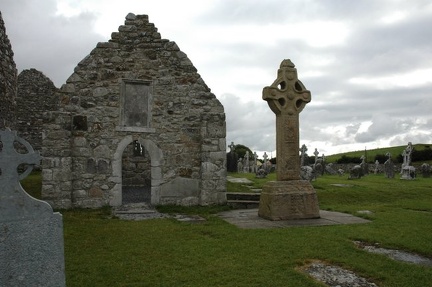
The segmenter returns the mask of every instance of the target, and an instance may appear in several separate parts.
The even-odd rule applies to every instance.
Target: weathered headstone
[[[360,165],[362,169],[363,175],[368,175],[369,173],[369,167],[366,159],[366,155],[362,155],[360,159],[361,159],[361,161]]]
[[[421,170],[423,178],[430,178],[431,176],[431,165],[427,163],[423,163],[420,168],[421,168]]]
[[[231,142],[230,146],[229,144],[230,151],[227,155],[227,171],[230,172],[237,172],[237,168],[238,156],[236,152],[235,151],[235,147],[234,142]]]
[[[315,150],[313,154],[314,154],[315,158],[315,164],[317,161],[319,153],[316,147]]]
[[[311,94],[298,79],[295,65],[289,60],[283,60],[278,71],[278,76],[272,85],[263,89],[263,100],[266,100],[270,108],[276,115],[276,126],[277,180],[268,182],[263,187],[261,194],[258,215],[263,218],[273,220],[280,220],[314,218],[320,218],[317,195],[312,185],[308,181],[300,179],[299,142],[299,114],[311,99]]]
[[[313,165],[313,167],[314,173],[316,177],[319,176],[323,175],[325,170],[325,160],[324,153],[322,157],[319,157],[319,153],[316,147],[314,153],[315,157],[315,161]]]
[[[414,166],[411,166],[411,156],[413,149],[412,144],[410,141],[402,154],[403,158],[403,162],[401,170],[401,179],[411,180],[416,178],[416,170]]]
[[[334,170],[333,165],[333,163],[330,163],[325,166],[325,170],[328,174],[335,175],[338,173],[336,172],[338,171]]]
[[[394,164],[391,158],[391,154],[388,152],[387,151],[386,156],[389,158],[385,161],[384,166],[384,170],[386,178],[394,178],[395,174],[394,169]]]
[[[53,213],[52,207],[48,203],[36,199],[28,195],[21,186],[19,181],[28,175],[32,170],[33,165],[39,164],[41,157],[36,153],[28,142],[18,137],[15,132],[8,129],[0,132],[0,141],[2,145],[0,152],[0,274],[0,286],[65,286],[63,229],[62,216],[58,213]],[[26,154],[17,153],[14,147],[14,143],[18,143],[28,149]],[[21,175],[17,172],[17,167],[24,164],[28,167]]]
[[[266,164],[268,160],[268,156],[266,152],[265,151],[263,156],[264,160],[264,164]]]
[[[378,160],[376,160],[375,163],[374,174],[377,174],[379,171],[379,165],[380,165]]]
[[[266,173],[270,173],[271,167],[272,165],[269,159],[268,160],[268,156],[266,152],[264,152],[263,159],[264,159],[263,166],[264,170],[265,168]]]
[[[350,168],[349,172],[350,172],[348,179],[359,179],[364,176],[364,169],[361,164],[359,165],[354,165],[354,166]]]
[[[244,173],[248,173],[250,172],[249,167],[250,169],[249,155],[249,151],[246,151],[245,157],[244,158],[243,171]]]
[[[237,172],[239,173],[243,172],[243,159],[241,158],[239,158],[237,164],[237,170],[238,168]]]
[[[305,157],[307,150],[307,148],[305,144],[304,143],[300,149],[301,155],[300,166],[304,166],[305,164]]]
[[[252,172],[256,173],[258,169],[257,161],[258,159],[258,154],[255,152],[254,151],[253,157]]]

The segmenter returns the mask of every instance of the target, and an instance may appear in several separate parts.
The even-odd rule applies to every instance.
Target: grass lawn
[[[371,219],[371,223],[354,225],[252,230],[240,229],[218,218],[214,213],[227,207],[199,207],[195,208],[167,207],[160,208],[165,212],[177,212],[198,214],[208,219],[203,223],[180,222],[173,219],[157,219],[133,222],[110,218],[110,209],[62,211],[64,223],[66,272],[67,286],[254,286],[324,286],[296,269],[314,258],[349,269],[381,286],[397,287],[432,286],[432,268],[399,262],[378,254],[371,254],[356,248],[352,241],[357,240],[380,243],[382,247],[396,248],[416,252],[432,258],[432,179],[419,178],[413,181],[405,181],[397,179],[387,179],[382,175],[370,175],[359,180],[346,180],[347,176],[326,176],[318,178],[313,184],[318,194],[321,209],[346,212]],[[258,180],[249,175],[254,187],[260,187],[266,180]],[[362,209],[374,212],[368,216],[356,213]],[[236,188],[235,184],[228,184],[229,191]],[[243,178],[244,174],[229,174]],[[338,183],[346,186],[331,185]]]

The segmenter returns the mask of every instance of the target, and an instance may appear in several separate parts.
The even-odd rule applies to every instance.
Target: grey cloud
[[[372,119],[372,124],[368,128],[366,132],[357,133],[355,137],[355,141],[362,143],[373,141],[375,141],[381,138],[392,134],[398,131],[394,119],[385,114],[376,114]]]
[[[303,14],[314,9],[315,6],[313,1],[287,1],[269,0],[265,1],[255,0],[236,0],[232,1],[217,1],[210,11],[199,18],[199,21],[203,24],[209,24],[228,25],[237,24],[260,23],[277,23],[284,22],[288,20],[300,20]]]
[[[242,100],[237,96],[230,94],[224,94],[219,97],[219,99],[224,106],[227,119],[227,143],[231,143],[232,141],[236,144],[242,144],[247,146],[254,150],[267,150],[274,149],[275,131],[275,116],[264,101],[262,104],[255,102]]]
[[[9,3],[2,10],[3,17],[7,27],[7,32],[14,51],[14,58],[19,72],[24,69],[35,68],[41,71],[52,80],[58,86],[64,83],[66,79],[73,73],[74,68],[78,63],[82,59],[96,46],[97,42],[104,40],[101,36],[92,31],[91,27],[96,19],[96,15],[89,13],[84,13],[70,18],[66,18],[55,15],[55,1],[28,1],[27,5],[23,5],[18,1],[7,1],[15,4]],[[9,26],[8,23],[14,23]]]
[[[358,131],[360,127],[360,123],[356,123],[358,124],[351,124],[346,127],[346,136],[348,137],[356,134]]]

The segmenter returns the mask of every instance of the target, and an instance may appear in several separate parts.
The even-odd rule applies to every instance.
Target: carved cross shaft
[[[270,108],[276,115],[276,142],[277,164],[277,180],[281,181],[296,180],[300,179],[299,142],[299,114],[303,109],[307,103],[311,101],[311,94],[298,79],[297,72],[294,64],[289,59],[283,60],[278,71],[278,76],[271,86],[263,88],[263,100],[267,101]]]

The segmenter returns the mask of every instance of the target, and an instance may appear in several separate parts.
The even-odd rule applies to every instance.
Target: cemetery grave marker
[[[16,135],[16,133],[8,129],[0,132],[0,189],[0,286],[65,286],[63,228],[62,215],[54,212],[48,203],[36,199],[28,195],[21,186],[19,181],[27,176],[32,170],[34,165],[38,165],[41,158],[39,154],[35,152],[29,143]],[[23,154],[17,152],[13,146],[17,143],[27,148],[27,153]],[[17,167],[26,163],[26,170],[19,175]]]
[[[267,182],[264,186],[261,194],[258,215],[263,218],[274,220],[320,218],[317,196],[313,186],[307,180],[300,180],[299,137],[299,114],[311,99],[311,94],[298,79],[296,67],[289,59],[283,60],[278,71],[278,76],[272,85],[263,89],[263,100],[267,101],[270,108],[276,115],[276,123],[277,181],[273,181]]]

